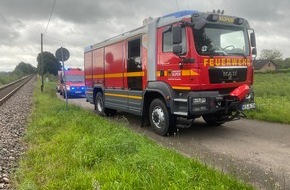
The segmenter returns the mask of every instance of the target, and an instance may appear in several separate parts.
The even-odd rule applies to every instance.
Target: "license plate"
[[[248,110],[256,108],[256,107],[255,103],[245,103],[247,104],[243,104],[241,108],[241,110]]]
[[[81,93],[81,91],[75,91],[75,93]]]

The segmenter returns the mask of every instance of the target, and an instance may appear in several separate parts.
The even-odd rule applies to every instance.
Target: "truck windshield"
[[[84,82],[84,76],[80,75],[65,75],[65,81],[70,82]]]
[[[249,45],[247,34],[242,27],[231,26],[208,24],[205,27],[199,30],[193,29],[195,44],[196,49],[198,54],[203,55],[217,55],[221,56],[234,55],[240,55],[245,56],[249,55]]]

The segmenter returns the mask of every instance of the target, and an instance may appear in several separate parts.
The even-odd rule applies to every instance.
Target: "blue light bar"
[[[191,15],[194,13],[198,13],[198,11],[194,10],[183,10],[185,11],[181,11],[177,12],[162,16],[162,18],[170,17],[174,17],[177,18],[186,16]]]

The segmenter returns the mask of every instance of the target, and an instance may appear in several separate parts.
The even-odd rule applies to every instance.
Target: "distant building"
[[[277,70],[277,65],[271,60],[254,60],[253,62],[254,70],[260,72],[274,71]]]

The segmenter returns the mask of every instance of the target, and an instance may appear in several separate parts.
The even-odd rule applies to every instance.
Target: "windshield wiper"
[[[218,55],[222,54],[223,55],[228,55],[228,53],[222,50],[214,50],[214,53],[217,53]]]
[[[209,55],[212,56],[217,55],[221,55],[225,56],[229,54],[228,53],[222,50],[212,49],[209,51]]]
[[[247,56],[243,53],[228,53],[228,55],[234,55],[246,57]]]

